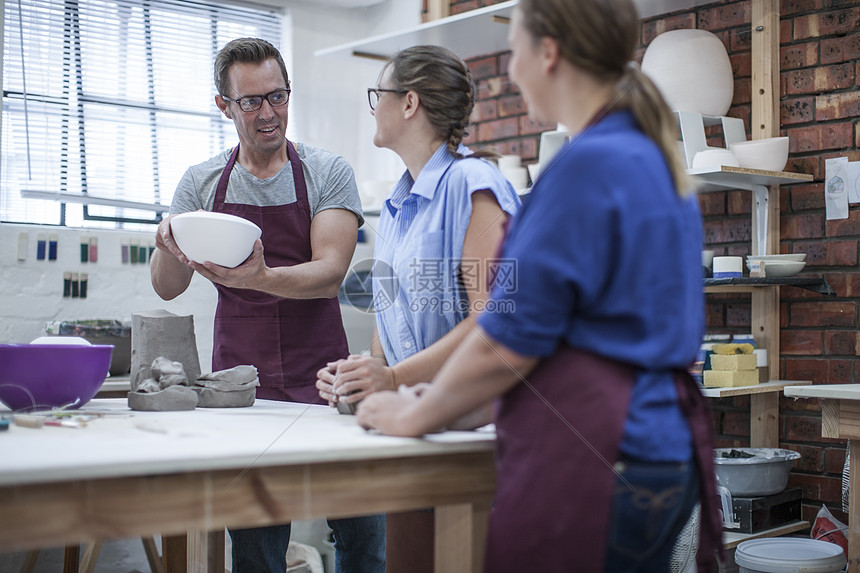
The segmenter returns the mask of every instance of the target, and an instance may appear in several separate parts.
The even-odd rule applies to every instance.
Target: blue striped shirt
[[[511,185],[492,163],[480,158],[455,159],[443,143],[431,157],[414,181],[407,169],[383,205],[375,244],[373,286],[376,321],[381,343],[388,363],[396,364],[437,341],[468,315],[468,298],[464,289],[480,280],[486,281],[486,273],[479,261],[462,261],[463,245],[472,210],[471,194],[483,190],[492,192],[501,208],[510,216],[518,209],[519,199]],[[460,145],[458,152],[466,156],[472,152]]]

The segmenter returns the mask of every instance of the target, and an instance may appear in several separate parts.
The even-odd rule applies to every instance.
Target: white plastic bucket
[[[847,560],[842,548],[829,542],[800,538],[771,538],[745,541],[737,546],[735,557],[740,573],[840,573],[846,566]]]

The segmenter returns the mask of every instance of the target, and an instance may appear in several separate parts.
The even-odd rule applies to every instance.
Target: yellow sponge
[[[703,382],[705,387],[728,387],[749,386],[758,384],[758,374],[757,370],[722,371],[716,370],[708,370],[703,373],[704,377]]]
[[[715,344],[712,349],[714,354],[721,355],[748,354],[753,354],[755,347],[749,343],[726,343],[724,344]]]
[[[710,365],[712,370],[727,371],[742,371],[755,370],[757,366],[757,357],[753,354],[719,355],[714,353],[710,359]]]

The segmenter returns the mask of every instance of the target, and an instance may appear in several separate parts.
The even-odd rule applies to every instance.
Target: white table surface
[[[836,399],[860,400],[860,384],[828,384],[824,385],[794,386],[785,388],[784,392],[786,396],[797,398],[813,398]]]
[[[97,399],[89,402],[80,411],[105,414],[90,421],[85,428],[45,427],[35,429],[11,425],[9,430],[0,434],[0,485],[28,484],[61,480],[83,479],[247,467],[256,467],[364,459],[380,459],[448,453],[493,450],[495,437],[491,427],[475,432],[447,432],[418,439],[383,436],[363,430],[352,416],[342,415],[328,405],[311,405],[259,400],[250,408],[205,409],[177,412],[143,412],[129,410],[126,399]]]

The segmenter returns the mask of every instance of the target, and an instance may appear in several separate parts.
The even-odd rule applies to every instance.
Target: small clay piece
[[[348,404],[343,402],[339,400],[336,404],[336,407],[339,413],[343,414],[352,415],[356,413],[360,400],[356,402]]]
[[[161,387],[157,381],[151,378],[144,380],[138,385],[137,393],[153,393],[161,391]]]
[[[171,386],[163,390],[153,393],[133,392],[129,392],[128,397],[128,404],[131,409],[141,411],[176,411],[193,410],[197,406],[198,400],[197,394],[191,389],[185,386]]]
[[[136,389],[128,393],[128,404],[131,409],[146,411],[177,411],[194,409],[197,405],[199,399],[196,393],[188,387],[188,380],[181,363],[171,361],[159,355],[152,363],[149,370],[154,376],[138,382]]]
[[[249,365],[239,365],[229,369],[201,375],[192,387],[199,397],[198,406],[210,408],[245,407],[253,405],[256,397],[256,388],[259,384],[258,372],[255,366]]]

